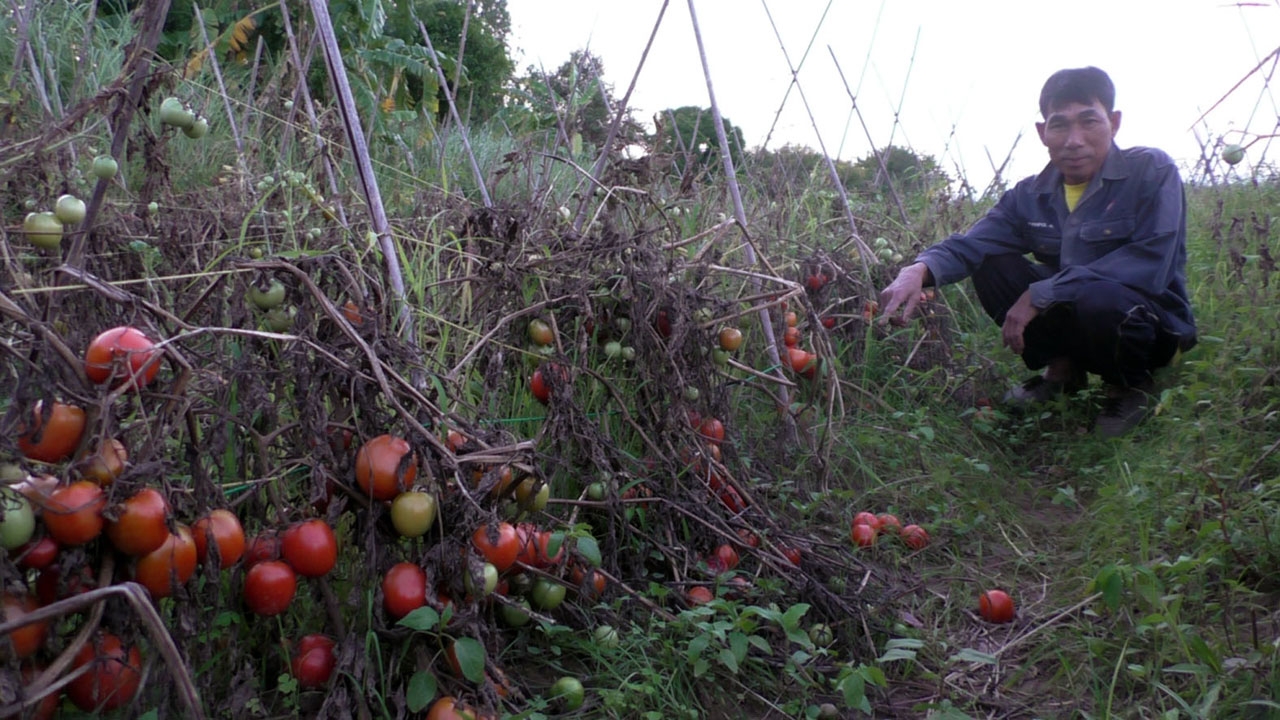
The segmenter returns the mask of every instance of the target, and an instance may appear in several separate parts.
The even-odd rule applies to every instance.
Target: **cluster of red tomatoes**
[[[862,511],[855,514],[851,526],[851,540],[860,547],[870,547],[876,544],[877,537],[881,534],[888,534],[898,536],[909,547],[915,550],[923,549],[929,544],[930,538],[928,532],[919,525],[911,524],[904,526],[895,515],[888,513],[875,514],[867,511]]]

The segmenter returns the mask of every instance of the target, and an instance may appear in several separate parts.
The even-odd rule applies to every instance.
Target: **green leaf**
[[[731,633],[728,638],[731,652],[734,656],[737,663],[741,663],[745,659],[749,645],[748,637],[742,633]]]
[[[1221,660],[1216,653],[1211,650],[1205,641],[1199,635],[1191,635],[1187,639],[1189,649],[1192,655],[1210,668],[1215,675],[1220,674],[1222,670],[1222,665]]]
[[[1166,673],[1179,674],[1186,674],[1200,676],[1205,676],[1209,674],[1210,670],[1207,666],[1199,664],[1189,663],[1181,663],[1165,667],[1161,670]]]
[[[728,668],[732,673],[737,674],[738,670],[738,661],[731,650],[727,648],[722,648],[718,654],[718,658],[721,664]]]
[[[781,623],[785,629],[790,629],[798,627],[801,618],[809,609],[810,605],[803,603],[798,603],[788,608],[787,611],[783,614]]]
[[[587,535],[577,537],[576,546],[578,553],[582,555],[593,567],[599,567],[602,563],[602,558],[598,543],[594,537]],[[547,553],[553,556],[555,553]]]
[[[1103,602],[1110,610],[1114,611],[1118,609],[1120,602],[1124,584],[1121,574],[1115,565],[1109,565],[1101,569],[1094,581],[1095,587],[1102,595]]]
[[[454,651],[461,669],[465,678],[476,683],[484,682],[485,649],[478,640],[468,637],[463,637],[454,642]]]
[[[862,676],[856,673],[849,675],[842,679],[837,689],[843,694],[846,707],[852,708],[861,706],[866,699],[865,692],[865,682]]]
[[[427,606],[423,606],[412,611],[400,620],[397,624],[408,628],[412,630],[422,632],[435,630],[439,624],[440,618],[436,610]]]
[[[559,531],[551,533],[548,537],[546,556],[553,559],[560,551],[564,543],[566,533]]]
[[[699,635],[690,641],[686,652],[686,656],[689,661],[694,661],[698,659],[709,644],[711,638],[707,635]]]
[[[767,655],[771,655],[772,651],[772,648],[766,639],[758,635],[751,635],[747,637],[751,645]]]
[[[997,664],[997,659],[994,655],[969,648],[965,648],[950,658],[948,662],[973,662],[992,665]]]
[[[858,672],[865,678],[874,685],[881,687],[887,687],[887,679],[882,669],[874,666],[859,665]]]
[[[409,680],[406,699],[408,704],[408,708],[413,712],[418,712],[424,709],[435,697],[437,690],[437,683],[434,675],[425,671],[417,671]]]

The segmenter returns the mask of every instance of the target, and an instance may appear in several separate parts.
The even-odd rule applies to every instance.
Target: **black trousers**
[[[1169,364],[1178,347],[1178,336],[1168,331],[1167,312],[1144,294],[1119,283],[1099,280],[1084,289],[1076,302],[1056,304],[1040,312],[1026,328],[1024,338],[1026,346],[1022,356],[1029,369],[1039,370],[1056,358],[1070,358],[1073,368],[1098,375],[1107,384],[1133,386],[1149,381],[1153,370]],[[1019,255],[1008,254],[988,258],[972,277],[980,303],[997,325],[1002,325],[1007,312],[1032,283],[1052,276],[1057,270]]]

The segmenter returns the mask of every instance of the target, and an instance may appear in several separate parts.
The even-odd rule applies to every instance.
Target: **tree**
[[[676,158],[676,169],[683,174],[705,168],[713,171],[721,165],[719,141],[713,125],[711,109],[692,106],[665,110],[656,118],[655,145],[660,151],[673,153]],[[741,165],[745,143],[742,131],[722,116],[722,123],[729,145],[731,157],[736,165]]]
[[[890,182],[900,196],[908,196],[930,191],[949,182],[947,175],[937,164],[932,156],[915,154],[912,150],[891,145],[856,161],[848,177],[843,178],[851,190],[867,194],[888,194]]]
[[[503,107],[506,89],[514,70],[514,64],[508,54],[506,40],[510,30],[510,19],[505,0],[472,0],[472,12],[468,18],[466,0],[419,0],[412,4],[412,27],[405,28],[403,22],[388,28],[388,34],[410,43],[425,43],[415,20],[420,20],[426,28],[436,52],[457,60],[460,56],[463,69],[455,92],[460,114],[469,122],[481,122],[491,117]],[[442,119],[449,113],[443,87],[439,91],[437,115]],[[455,73],[445,73],[451,85],[455,79]],[[465,44],[463,40],[464,23],[466,27]],[[401,7],[411,4],[403,1]]]

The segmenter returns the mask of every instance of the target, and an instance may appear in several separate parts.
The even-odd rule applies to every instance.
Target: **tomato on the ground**
[[[1014,618],[1015,612],[1014,603],[1009,594],[1002,590],[990,590],[981,594],[979,598],[979,613],[986,620],[993,623],[1008,623]]]
[[[855,524],[851,530],[851,537],[854,543],[861,547],[869,547],[875,544],[877,532],[872,526],[864,524]]]
[[[920,526],[914,524],[910,524],[903,528],[900,534],[904,542],[911,548],[917,550],[922,549],[928,545],[930,541],[929,535],[925,529]]]
[[[875,514],[867,511],[857,512],[852,521],[852,525],[869,525],[875,530],[879,531],[881,527],[881,518]]]

